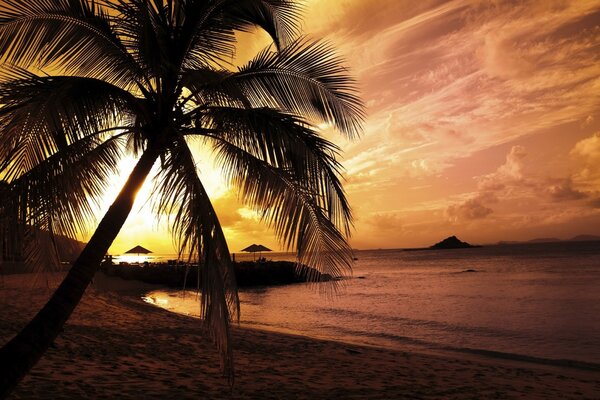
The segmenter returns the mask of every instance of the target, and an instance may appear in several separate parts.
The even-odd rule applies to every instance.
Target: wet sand
[[[235,385],[232,391],[220,372],[217,352],[208,339],[202,337],[199,320],[170,313],[146,304],[137,295],[154,286],[98,277],[50,350],[12,394],[13,399],[68,399],[79,398],[102,399],[203,399],[400,399],[404,398],[417,399],[600,399],[600,372],[451,353],[426,353],[373,348],[237,327],[233,331],[236,371]],[[25,324],[42,305],[51,292],[39,278],[35,286],[30,275],[0,276],[0,344],[4,343]],[[58,280],[53,277],[50,286]]]

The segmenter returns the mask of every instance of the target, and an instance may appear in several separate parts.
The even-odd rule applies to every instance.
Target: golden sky
[[[355,231],[350,243],[357,249],[427,246],[453,234],[471,243],[490,243],[502,240],[525,240],[537,237],[568,237],[583,233],[600,234],[600,0],[508,2],[493,1],[310,0],[306,2],[304,32],[313,37],[323,37],[333,42],[358,80],[368,111],[364,134],[359,141],[349,142],[327,132],[343,149],[347,192],[355,213]],[[252,214],[237,202],[236,192],[219,181],[219,173],[211,168],[208,154],[198,156],[203,176],[212,194],[233,253],[252,243],[261,243],[273,249],[280,249],[277,239]],[[155,223],[147,200],[151,183],[144,188],[129,219],[110,251],[117,254],[138,243],[157,252],[174,252],[166,226]],[[252,41],[245,37],[242,58],[263,46],[264,35]],[[120,182],[115,178],[115,187],[108,196],[114,198]]]

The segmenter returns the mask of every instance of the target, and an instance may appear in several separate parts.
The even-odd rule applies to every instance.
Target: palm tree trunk
[[[91,238],[61,284],[47,303],[37,315],[29,322],[27,326],[0,350],[0,398],[4,399],[36,363],[59,334],[63,326],[79,302],[97,270],[103,257],[116,237],[130,212],[137,193],[144,182],[159,154],[157,150],[149,148],[142,155],[121,191],[105,215]]]

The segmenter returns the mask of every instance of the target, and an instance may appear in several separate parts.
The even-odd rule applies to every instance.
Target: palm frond
[[[293,170],[276,167],[244,150],[222,139],[213,137],[217,154],[217,159],[227,177],[239,187],[242,200],[250,204],[274,230],[285,246],[295,248],[299,265],[307,265],[320,272],[334,276],[341,276],[350,273],[353,259],[352,251],[347,242],[346,238],[329,217],[330,212],[322,207],[312,188],[304,185],[301,179],[295,176]],[[308,278],[316,279],[314,275]]]
[[[299,34],[300,6],[298,2],[287,0],[215,0],[213,1],[191,1],[186,3],[185,12],[187,18],[184,27],[185,34],[182,39],[186,41],[187,45],[182,64],[184,68],[201,68],[211,65],[222,65],[235,54],[235,31],[247,31],[256,26],[260,27],[270,35],[277,48],[281,48]]]
[[[95,1],[77,0],[51,0],[41,1],[19,0],[5,0],[0,10],[0,57],[6,62],[27,68],[33,66],[40,68],[52,65],[59,68],[65,73],[72,73],[83,76],[91,76],[117,84],[122,87],[130,87],[143,77],[138,67],[111,27],[110,17]]]
[[[167,215],[172,223],[172,232],[177,242],[180,254],[189,253],[190,260],[196,258],[201,276],[201,315],[210,334],[220,351],[224,370],[229,373],[229,377],[233,380],[233,357],[230,342],[229,321],[231,317],[239,319],[239,302],[236,282],[227,244],[215,211],[205,190],[198,176],[193,157],[185,141],[182,138],[172,144],[164,158],[162,170],[157,177],[155,191],[159,195],[155,208],[160,215]]]
[[[224,10],[233,3],[229,0],[218,0],[216,1],[192,1],[186,2],[183,11],[185,18],[182,24],[180,40],[183,45],[180,52],[181,61],[180,65],[185,69],[191,68],[193,69],[226,64],[231,58],[235,52],[235,40],[234,25],[224,22]]]
[[[347,242],[353,217],[341,183],[343,169],[337,159],[339,148],[318,135],[314,127],[317,122],[327,122],[349,137],[358,137],[365,111],[358,96],[356,85],[328,44],[297,39],[300,7],[294,0],[7,0],[0,7],[0,59],[4,63],[0,78],[0,242],[1,253],[21,250],[33,261],[55,257],[57,234],[73,237],[84,230],[92,216],[90,201],[96,200],[115,171],[122,151],[145,151],[125,186],[93,236],[103,245],[86,247],[90,262],[75,263],[74,272],[91,279],[95,263],[118,232],[139,186],[160,154],[162,168],[155,179],[156,211],[169,219],[179,251],[198,263],[201,279],[201,312],[204,324],[219,349],[224,368],[233,382],[230,318],[239,318],[239,301],[229,250],[217,216],[200,178],[185,136],[199,137],[212,145],[227,177],[240,188],[240,194],[275,231],[285,246],[297,250],[298,265],[308,265],[336,277],[351,270],[352,252]],[[275,43],[235,72],[225,70],[236,46],[236,31],[252,31],[257,26],[269,33]],[[22,247],[39,239],[40,233],[50,239],[46,247]],[[30,72],[37,68],[60,72],[64,76],[39,76]],[[19,238],[12,243],[5,227],[14,222]],[[89,281],[79,280],[81,294]]]
[[[223,97],[232,93],[231,88],[236,88],[236,96],[241,91],[249,104],[256,108],[265,107],[284,110],[304,117],[316,122],[323,121],[331,124],[343,133],[352,138],[358,135],[362,128],[362,123],[365,114],[363,105],[359,97],[355,81],[350,76],[333,50],[326,42],[310,42],[304,39],[299,39],[280,51],[275,53],[271,48],[265,49],[245,66],[240,68],[238,72],[230,74],[221,71],[221,81],[213,80],[209,86],[200,80],[203,76],[188,72],[186,81],[187,87],[200,99],[210,93],[215,99],[215,91],[221,91]],[[198,81],[192,82],[195,77]]]
[[[328,218],[347,235],[349,235],[352,214],[340,180],[343,168],[336,158],[339,154],[339,148],[334,144],[322,138],[304,121],[295,116],[268,108],[252,109],[241,109],[230,107],[206,107],[200,121],[201,126],[208,129],[212,136],[228,142],[258,159],[279,170],[286,171],[307,191],[311,193],[317,205],[326,212]]]
[[[229,13],[233,21],[239,21],[242,25],[237,28],[242,29],[246,26],[257,26],[261,28],[269,34],[273,40],[277,48],[281,49],[298,36],[301,17],[302,6],[300,2],[289,0],[244,0],[236,2],[228,8]]]
[[[97,79],[65,76],[41,77],[21,69],[5,69],[0,75],[0,102],[4,105],[0,110],[0,159],[4,162],[0,167],[0,173],[4,173],[4,179],[11,181],[60,150],[82,138],[98,134],[106,129],[120,126],[121,122],[131,125],[135,117],[137,101],[132,95],[115,86]]]
[[[5,225],[16,227],[21,234],[21,245],[25,246],[27,262],[34,265],[46,265],[58,260],[55,250],[54,237],[58,235],[74,238],[80,233],[84,233],[93,215],[92,205],[100,200],[107,184],[116,172],[122,149],[122,135],[117,135],[103,141],[92,135],[67,146],[59,152],[50,156],[19,177],[9,183],[5,183],[3,193],[3,203],[0,208],[0,218]]]
[[[143,71],[148,80],[152,80],[164,75],[164,71],[169,69],[176,70],[173,66],[177,64],[170,55],[171,48],[176,45],[175,38],[171,36],[168,25],[166,24],[163,5],[158,2],[141,0],[118,0],[112,4],[112,8],[119,14],[115,17],[115,31],[129,52]],[[158,84],[155,80],[151,89],[158,90]]]
[[[197,68],[190,70],[185,70],[181,76],[180,84],[191,93],[183,100],[187,108],[191,111],[195,108],[189,104],[191,99],[195,105],[231,106],[241,108],[252,108],[251,104],[240,86],[236,85],[234,81],[230,79],[232,72],[225,70],[221,70],[210,68]],[[196,111],[189,114],[192,115],[196,114]]]

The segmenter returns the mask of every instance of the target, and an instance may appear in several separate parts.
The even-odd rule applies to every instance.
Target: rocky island
[[[450,249],[467,248],[482,247],[480,246],[476,246],[460,240],[455,236],[451,236],[429,247],[429,249]]]
[[[461,241],[455,236],[451,236],[429,247],[419,248],[408,248],[403,251],[411,251],[432,250],[455,249],[467,248],[471,248],[482,247],[478,245],[472,245],[466,242]]]

